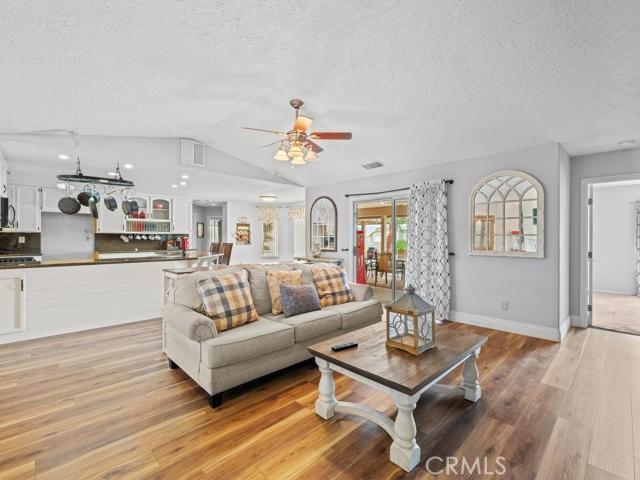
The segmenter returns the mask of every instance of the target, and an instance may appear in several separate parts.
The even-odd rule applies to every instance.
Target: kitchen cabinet
[[[67,191],[56,188],[43,187],[41,190],[41,211],[44,213],[61,213],[58,207],[58,201],[67,195]],[[82,206],[78,214],[89,214],[91,213],[88,207]],[[77,194],[75,190],[71,192],[71,196],[76,196]]]
[[[16,220],[15,227],[18,232],[41,232],[40,188],[35,186],[15,185],[15,200]]]
[[[122,199],[120,195],[114,193],[113,196],[117,203],[117,208],[113,211],[107,209],[102,198],[98,205],[98,218],[96,221],[96,233],[122,233],[125,229],[125,217],[121,207]]]
[[[190,227],[191,219],[191,201],[188,199],[173,198],[172,203],[172,233],[183,234],[189,234],[191,229]]]
[[[16,332],[24,329],[24,293],[23,291],[24,279],[23,275],[12,272],[0,272],[0,334]]]

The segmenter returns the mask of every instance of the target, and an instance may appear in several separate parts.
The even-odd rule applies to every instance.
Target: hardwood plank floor
[[[319,375],[313,364],[303,364],[228,392],[221,408],[209,409],[204,392],[180,370],[170,370],[161,349],[161,322],[150,321],[8,345],[0,347],[0,479],[154,478],[285,479],[435,478],[423,466],[429,457],[455,457],[458,469],[444,473],[437,478],[490,478],[476,470],[461,471],[462,459],[472,464],[477,456],[493,478],[526,479],[584,478],[595,479],[640,479],[640,337],[596,330],[573,330],[563,345],[450,322],[440,327],[486,334],[489,338],[478,362],[483,397],[475,405],[444,389],[426,393],[416,407],[417,440],[422,450],[422,464],[408,475],[388,461],[390,439],[382,429],[362,418],[340,414],[326,422],[313,412]],[[393,417],[396,409],[391,399],[376,390],[336,374],[336,389],[339,399],[364,403]],[[450,383],[460,382],[459,368],[445,380]],[[498,470],[500,457],[507,471],[502,476]]]
[[[594,326],[622,332],[626,332],[640,335],[640,297],[634,295],[593,292],[593,313],[592,322]]]

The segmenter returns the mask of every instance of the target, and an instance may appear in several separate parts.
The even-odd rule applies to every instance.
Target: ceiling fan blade
[[[276,131],[263,129],[248,127],[241,127],[242,129],[256,131],[268,133],[273,133],[284,137],[288,137],[287,136],[286,132]]]
[[[319,145],[312,141],[308,139],[307,139],[304,144],[303,146],[307,149],[309,150],[313,150],[315,153],[319,153],[323,151],[323,149]]]
[[[313,139],[326,140],[348,140],[352,139],[352,132],[313,132],[308,136]]]
[[[311,125],[313,121],[313,119],[309,117],[302,115],[298,115],[295,120],[293,127],[293,130],[299,131],[306,132]]]
[[[277,141],[259,147],[259,149],[263,149],[273,145],[281,142],[281,140],[275,140]]]

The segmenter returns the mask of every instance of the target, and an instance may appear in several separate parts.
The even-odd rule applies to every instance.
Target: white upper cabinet
[[[191,229],[190,227],[191,219],[191,201],[188,199],[182,199],[174,198],[172,201],[172,233],[183,234],[189,234]]]
[[[115,193],[111,196],[116,200],[117,205],[116,209],[112,211],[107,208],[104,201],[104,196],[98,204],[98,218],[96,221],[96,233],[122,233],[125,229],[125,217],[121,207],[122,201],[122,197]]]
[[[40,232],[41,228],[40,193],[40,188],[35,186],[15,185],[15,192],[16,230],[20,232]]]

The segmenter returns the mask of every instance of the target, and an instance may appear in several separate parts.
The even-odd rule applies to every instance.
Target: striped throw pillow
[[[198,290],[201,296],[206,313],[214,322],[218,333],[248,323],[258,320],[258,315],[255,308],[251,294],[246,270],[226,275],[216,276],[196,281]]]
[[[327,268],[317,267],[311,269],[314,284],[320,299],[320,303],[322,307],[347,303],[355,300],[350,288],[344,269],[331,267]]]

